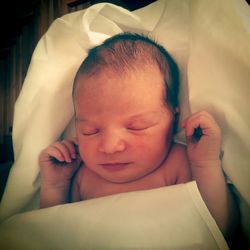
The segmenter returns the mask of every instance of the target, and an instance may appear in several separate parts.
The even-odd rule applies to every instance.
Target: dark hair
[[[179,71],[176,63],[163,46],[160,45],[145,35],[125,32],[125,33],[118,34],[106,40],[100,45],[90,49],[88,55],[82,63],[75,77],[73,89],[73,97],[78,77],[84,74],[89,75],[95,74],[108,68],[120,73],[131,73],[131,69],[133,70],[138,69],[140,65],[157,65],[162,75],[165,85],[165,101],[174,111],[178,104],[179,78]]]

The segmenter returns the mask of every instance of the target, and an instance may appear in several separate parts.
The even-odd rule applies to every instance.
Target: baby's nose
[[[101,153],[112,154],[116,153],[117,152],[121,152],[125,150],[126,146],[126,144],[124,140],[120,134],[116,132],[112,132],[114,133],[107,133],[103,135],[102,136],[99,146],[99,150]]]

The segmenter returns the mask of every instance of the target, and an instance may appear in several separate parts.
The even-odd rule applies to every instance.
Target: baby
[[[187,147],[174,143],[173,136],[178,120],[178,69],[174,61],[164,48],[147,37],[136,34],[124,33],[108,39],[102,44],[90,50],[89,54],[80,67],[76,75],[73,88],[73,99],[75,111],[76,138],[56,142],[41,152],[39,159],[41,171],[41,208],[126,192],[156,188],[188,182],[195,179],[200,192],[207,206],[223,233],[228,236],[235,225],[236,211],[234,203],[224,178],[220,158],[221,134],[220,129],[211,115],[204,111],[193,114],[181,123],[185,130],[187,141]]]

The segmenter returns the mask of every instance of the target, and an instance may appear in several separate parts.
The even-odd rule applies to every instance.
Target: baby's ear
[[[180,113],[180,108],[178,107],[175,108],[174,116],[173,129],[173,133],[176,134],[178,130],[179,117]]]
[[[77,144],[78,146],[78,137],[73,137],[72,140],[76,146]]]
[[[176,107],[174,111],[174,121],[178,123],[180,112],[180,108],[178,107]]]

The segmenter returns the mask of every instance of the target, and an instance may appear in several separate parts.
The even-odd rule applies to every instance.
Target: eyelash
[[[148,126],[144,127],[139,128],[141,127],[138,128],[134,127],[128,127],[127,129],[131,131],[142,131],[147,129],[151,126]],[[82,132],[82,135],[86,136],[90,136],[98,134],[100,131],[98,128],[97,130],[93,132],[88,132],[90,133],[86,132]]]
[[[137,131],[141,131],[146,129],[150,127],[135,128],[137,127],[129,127],[128,130]]]
[[[129,130],[137,132],[136,131],[138,131],[138,132],[143,131],[149,129],[155,125],[156,124],[149,123],[151,124],[143,125],[145,126],[140,125],[139,127],[139,125],[137,126],[135,125],[128,128]]]
[[[95,134],[99,133],[99,130],[94,131],[96,132],[88,132],[90,133],[86,132],[82,132],[82,135],[87,136],[95,135]]]

